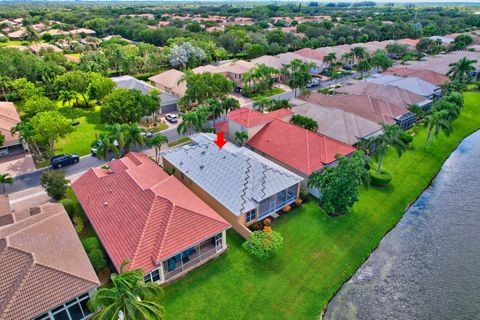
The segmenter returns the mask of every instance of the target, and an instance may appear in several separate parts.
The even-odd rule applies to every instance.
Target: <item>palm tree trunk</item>
[[[381,172],[381,168],[383,163],[384,154],[381,154],[379,158],[379,164],[377,168],[377,173],[379,174]]]
[[[433,129],[433,126],[430,126],[429,129],[426,141],[424,148],[425,149],[426,149],[429,142],[430,136],[431,138],[431,133]]]

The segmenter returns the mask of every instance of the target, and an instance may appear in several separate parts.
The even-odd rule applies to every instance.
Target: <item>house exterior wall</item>
[[[218,201],[200,187],[165,159],[163,159],[163,164],[165,169],[170,170],[174,170],[174,175],[186,186],[206,203],[221,216],[231,224],[233,229],[246,239],[248,238],[251,232],[244,224],[245,218],[241,216],[237,216],[225,207]]]

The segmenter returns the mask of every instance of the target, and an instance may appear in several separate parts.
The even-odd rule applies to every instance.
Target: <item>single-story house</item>
[[[258,65],[264,64],[265,65],[279,70],[283,68],[284,66],[284,61],[278,57],[277,56],[265,55],[264,55],[257,58],[251,60],[251,63]]]
[[[256,152],[304,178],[303,187],[307,189],[307,182],[310,175],[315,172],[322,171],[325,167],[335,165],[336,161],[336,155],[340,155],[347,156],[355,151],[355,148],[339,141],[281,120],[274,119],[263,127],[260,131],[247,142],[248,147],[252,148]],[[312,189],[308,188],[309,192],[318,197],[320,196],[318,189]]]
[[[381,125],[366,118],[361,117],[353,113],[347,112],[341,109],[328,107],[296,99],[292,102],[293,106],[292,111],[296,114],[304,116],[315,120],[318,125],[318,133],[342,142],[349,145],[354,145],[358,142],[375,136],[383,132]]]
[[[382,99],[407,109],[411,106],[415,104],[427,111],[430,108],[433,101],[410,91],[396,86],[391,86],[369,82],[356,80],[350,80],[339,88],[335,88],[335,93],[346,94],[368,95],[378,99]]]
[[[304,59],[309,59],[306,61],[314,63],[315,65],[314,67],[310,68],[310,72],[316,74],[318,74],[322,72],[327,66],[327,65],[323,60],[326,55],[320,52],[310,48],[302,48],[304,49],[300,49],[293,52],[294,54],[299,56]]]
[[[240,92],[244,86],[243,79],[243,75],[251,70],[255,68],[255,64],[251,62],[242,60],[232,60],[230,61],[225,61],[217,64],[213,64],[202,66],[192,69],[192,72],[197,73],[209,72],[212,73],[221,73],[225,75],[229,79],[234,82],[236,86],[234,91]]]
[[[399,76],[403,77],[407,77],[409,76],[418,78],[438,86],[440,86],[449,81],[449,77],[437,72],[430,70],[419,70],[413,69],[406,67],[401,67],[395,66],[387,69],[383,74],[390,74]]]
[[[28,146],[24,142],[20,141],[18,133],[11,134],[11,129],[17,125],[21,121],[18,113],[15,106],[12,102],[0,102],[0,132],[5,138],[2,146],[0,146],[0,156],[5,155],[19,153],[24,152],[24,150],[28,150]]]
[[[108,163],[108,168],[91,168],[72,184],[72,188],[117,272],[125,259],[129,260],[128,269],[139,269],[143,270],[145,280],[161,283],[170,282],[221,254],[227,249],[226,231],[231,226],[210,207],[178,180],[175,176],[171,176],[142,153],[128,153],[125,157]]]
[[[221,131],[225,133],[228,140],[235,141],[235,132],[242,131],[247,133],[248,138],[252,137],[264,126],[271,121],[276,118],[286,121],[290,120],[293,114],[290,110],[284,109],[280,109],[270,112],[264,113],[245,107],[230,111],[227,115],[226,121],[217,123],[215,127],[217,131]]]
[[[165,168],[173,171],[175,176],[231,224],[234,229],[245,238],[249,237],[250,231],[247,226],[268,217],[276,217],[278,211],[295,201],[298,196],[303,178],[244,147],[238,147],[231,143],[225,144],[221,149],[213,142],[216,138],[214,134],[201,133],[191,136],[192,144],[162,152],[163,162]]]
[[[24,39],[26,38],[28,34],[27,33],[26,28],[22,27],[21,28],[15,31],[8,33],[7,35],[10,39],[17,40]]]
[[[123,76],[116,77],[110,78],[115,82],[117,87],[127,89],[135,89],[141,91],[143,95],[147,95],[153,90],[159,89],[145,82],[128,75]],[[178,111],[178,98],[172,95],[165,92],[160,92],[160,113],[167,113],[174,112]]]
[[[423,80],[419,78],[410,76],[404,77],[388,74],[374,74],[366,79],[366,81],[374,83],[395,86],[407,90],[424,97],[432,100],[441,96],[441,88],[433,84]]]
[[[299,99],[326,107],[339,109],[347,112],[352,113],[376,123],[393,124],[398,124],[403,130],[410,128],[416,119],[416,115],[407,109],[384,100],[375,98],[367,95],[326,95],[319,93],[313,92],[309,95],[299,97]]]
[[[480,79],[480,53],[472,51],[453,51],[448,53],[435,55],[426,57],[419,61],[410,61],[405,65],[409,68],[419,70],[429,70],[437,72],[446,75],[450,68],[449,64],[458,62],[460,59],[465,58],[473,60],[477,60],[477,62],[473,64],[475,70],[471,75],[476,79]]]
[[[311,63],[312,67],[309,68],[309,72],[314,74],[318,74],[323,71],[326,65],[323,63],[323,57],[321,61],[320,59],[305,57],[309,55],[312,56],[310,57],[323,55],[319,52],[316,52],[316,54],[310,53],[312,52],[308,50],[316,51],[312,49],[307,50],[309,51],[305,50],[300,52],[302,54],[298,54],[295,52],[289,52],[278,54],[277,56],[283,63],[285,65],[291,64],[294,59],[300,60],[304,63]]]
[[[0,319],[5,320],[33,319],[38,320],[52,320],[59,319],[82,320],[90,318],[91,313],[87,305],[90,296],[100,284],[95,272],[72,224],[62,204],[47,204],[27,210],[14,212],[10,211],[8,196],[2,195],[0,201],[0,294],[1,298],[0,309]]]
[[[58,47],[54,45],[46,43],[36,43],[28,46],[33,52],[38,54],[42,49],[48,50],[52,50],[56,52],[62,52],[62,50]]]
[[[187,85],[186,81],[182,81],[183,77],[184,77],[184,73],[175,69],[171,69],[158,74],[153,76],[148,79],[153,83],[153,85],[161,91],[172,95],[178,98],[184,97],[186,91]]]

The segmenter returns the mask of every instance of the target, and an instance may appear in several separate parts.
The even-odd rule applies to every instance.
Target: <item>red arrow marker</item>
[[[224,132],[218,132],[217,135],[217,139],[213,142],[220,148],[222,148],[227,142],[224,138]]]

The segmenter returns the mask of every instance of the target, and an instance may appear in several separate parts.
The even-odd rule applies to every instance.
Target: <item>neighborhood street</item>
[[[39,169],[32,172],[27,173],[15,176],[15,183],[11,186],[7,185],[6,188],[7,193],[12,193],[25,190],[31,188],[35,187],[40,186],[40,177],[43,171],[50,169],[50,166],[45,168]],[[91,155],[86,155],[80,158],[79,163],[73,165],[67,166],[63,168],[66,177],[72,176],[84,172],[90,168],[95,167],[99,167],[106,162]],[[167,137],[169,141],[174,141],[180,139],[182,136],[177,133],[176,128],[172,128],[158,133]],[[147,151],[148,147],[145,146],[141,151]],[[132,151],[136,151],[134,147]]]

